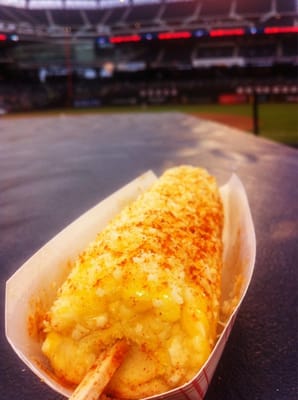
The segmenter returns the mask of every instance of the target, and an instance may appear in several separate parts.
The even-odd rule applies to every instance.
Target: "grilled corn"
[[[71,383],[78,384],[101,353],[120,339],[126,339],[131,346],[123,363],[114,375],[106,389],[106,394],[120,398],[134,399],[160,393],[183,384],[193,377],[208,357],[215,342],[219,308],[222,260],[222,242],[223,210],[215,179],[202,169],[188,166],[181,166],[167,170],[153,186],[114,218],[78,258],[70,274],[58,292],[57,298],[44,319],[44,328],[46,336],[42,346],[43,353],[48,357],[57,376]]]

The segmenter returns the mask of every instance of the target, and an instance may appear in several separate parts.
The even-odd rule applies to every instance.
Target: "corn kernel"
[[[56,300],[47,315],[44,323],[46,336],[42,349],[50,361],[56,374],[64,380],[78,384],[103,349],[112,346],[116,339],[126,338],[131,345],[131,349],[123,363],[113,377],[106,390],[111,397],[131,400],[159,393],[184,383],[193,376],[206,360],[215,341],[220,293],[220,279],[222,260],[222,240],[223,210],[215,180],[202,169],[184,166],[168,170],[151,188],[115,217],[79,257],[67,280],[60,289]]]

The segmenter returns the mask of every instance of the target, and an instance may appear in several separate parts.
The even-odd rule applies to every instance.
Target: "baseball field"
[[[155,106],[128,106],[76,109],[64,109],[13,114],[6,115],[5,118],[20,116],[48,115],[58,113],[74,113],[78,114],[83,113],[125,113],[148,112],[181,112],[193,115],[193,116],[214,121],[237,128],[253,135],[253,129],[252,104],[242,104],[240,105],[177,105]],[[298,147],[298,104],[290,103],[268,103],[264,104],[259,104],[258,108],[259,122],[259,136],[275,141],[296,147]]]

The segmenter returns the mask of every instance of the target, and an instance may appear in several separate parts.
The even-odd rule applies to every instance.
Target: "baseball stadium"
[[[3,315],[0,319],[0,400],[216,400],[298,400],[297,304],[298,222],[298,0],[0,0],[0,305]]]
[[[298,33],[297,18],[297,2],[293,0],[230,0],[226,1],[210,0],[157,1],[149,0],[4,0],[0,6],[0,107],[2,115],[33,114],[62,112],[79,113],[150,112],[177,111],[212,120],[288,144],[297,146],[297,39]]]

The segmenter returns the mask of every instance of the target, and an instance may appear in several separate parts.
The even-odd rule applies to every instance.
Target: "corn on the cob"
[[[107,226],[78,258],[68,278],[59,290],[57,298],[44,321],[46,336],[42,349],[50,361],[57,376],[67,381],[78,384],[101,352],[110,347],[119,339],[125,338],[130,344],[130,349],[123,363],[108,385],[106,393],[114,397],[134,399],[162,392],[182,384],[191,379],[206,360],[215,342],[219,309],[220,287],[222,260],[222,241],[223,211],[216,182],[205,170],[188,166],[182,166],[170,169],[146,192],[111,221]]]

